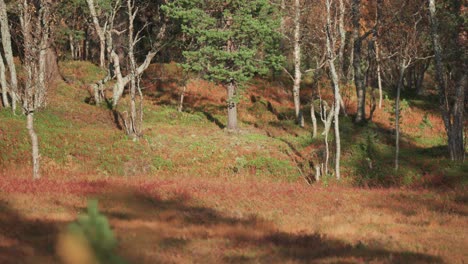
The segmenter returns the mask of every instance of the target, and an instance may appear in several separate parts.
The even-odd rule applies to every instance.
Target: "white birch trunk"
[[[335,57],[335,52],[332,46],[333,41],[331,19],[331,4],[330,0],[326,0],[327,15],[326,38],[327,53],[328,53],[327,59],[330,71],[331,79],[333,85],[334,91],[335,102],[334,103],[335,107],[334,111],[330,112],[330,115],[333,115],[334,119],[334,127],[336,148],[335,163],[335,175],[338,180],[341,178],[340,169],[341,145],[340,141],[339,120],[339,116],[341,100],[339,85],[339,78],[335,66],[334,61]]]
[[[75,60],[76,56],[75,51],[74,39],[72,34],[69,34],[69,41],[70,49],[71,59],[74,60]]]
[[[343,80],[344,64],[344,53],[346,42],[346,32],[344,24],[345,15],[346,9],[345,10],[344,0],[339,0],[339,25],[338,29],[339,29],[340,40],[339,53],[338,52],[339,67],[337,73],[339,80]]]
[[[2,54],[0,52],[0,83],[2,95],[2,98],[3,106],[9,109],[10,105],[8,98],[8,85],[6,79],[5,71],[6,71],[4,62]]]
[[[121,81],[117,80],[117,82],[113,87],[113,105],[114,109],[117,106],[118,102],[123,94],[125,86],[129,83],[130,79],[130,76],[128,75],[124,77],[123,78],[121,74]],[[149,52],[146,57],[144,62],[137,68],[136,73],[137,75],[141,75],[149,66],[152,60],[156,54],[156,52]],[[114,65],[115,69],[119,68],[119,73],[120,71],[120,62],[118,56],[114,51],[115,56],[111,54],[112,59],[113,57],[114,64],[117,62],[119,66]]]
[[[103,68],[105,67],[105,63],[106,39],[105,33],[106,31],[106,27],[105,25],[104,29],[100,26],[99,21],[95,7],[95,5],[94,0],[86,0],[89,9],[96,33],[98,35],[100,46],[100,67]]]
[[[315,113],[315,106],[313,98],[311,102],[310,112],[313,128],[313,133],[312,137],[315,138],[317,137],[317,121]]]
[[[300,41],[301,35],[301,25],[300,21],[301,17],[301,11],[300,0],[295,0],[295,7],[294,28],[295,26],[294,33],[294,79],[293,92],[295,111],[296,122],[302,127],[304,127],[304,120],[303,116],[301,112],[300,97],[300,86],[302,77],[301,66],[301,45]]]
[[[18,85],[16,69],[15,67],[11,42],[11,36],[8,21],[6,5],[4,0],[0,0],[0,26],[1,38],[5,59],[9,70],[10,76],[10,94],[12,102],[11,101],[11,106],[14,114],[16,111],[16,106],[18,99],[19,101],[18,94]]]
[[[376,53],[377,71],[377,75],[379,94],[379,109],[381,109],[382,108],[383,96],[382,81],[381,76],[381,72],[380,53],[380,49],[379,45],[378,40],[375,41]]]
[[[38,138],[36,133],[34,129],[34,113],[32,112],[28,112],[27,115],[27,129],[30,137],[32,150],[31,155],[32,159],[33,171],[33,179],[35,180],[40,179],[40,159],[38,142]]]

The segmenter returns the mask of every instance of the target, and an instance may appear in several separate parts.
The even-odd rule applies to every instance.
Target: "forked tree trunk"
[[[32,155],[33,175],[33,179],[35,179],[36,180],[40,178],[40,164],[39,160],[40,156],[39,153],[38,138],[36,133],[34,129],[34,113],[32,112],[28,112],[27,115],[27,129],[30,137],[32,150]]]
[[[142,106],[143,99],[144,98],[140,97],[139,111],[137,111],[137,89],[140,93],[138,94],[141,95],[139,84],[137,79],[139,76],[137,73],[137,66],[135,57],[134,52],[135,45],[137,44],[139,36],[134,34],[134,21],[138,11],[135,8],[135,1],[131,0],[127,0],[127,10],[129,15],[128,38],[128,57],[130,65],[130,94],[131,98],[130,107],[130,120],[127,121],[127,134],[133,138],[136,139],[141,136],[142,116],[138,117],[138,114],[142,114]]]
[[[237,117],[237,107],[236,88],[235,84],[232,82],[227,85],[228,101],[227,100],[228,113],[228,118],[227,129],[230,130],[237,130],[238,126]]]
[[[27,0],[23,0],[20,9],[21,13],[20,17],[20,21],[23,39],[24,55],[23,67],[26,75],[24,86],[22,86],[23,91],[21,92],[22,98],[23,108],[27,117],[27,121],[26,125],[31,141],[32,151],[33,179],[40,179],[40,159],[38,142],[38,138],[34,128],[34,112],[45,106],[46,86],[46,81],[47,75],[46,71],[47,55],[49,43],[50,26],[49,5],[42,0],[38,3],[40,8],[34,12],[31,7],[34,4]]]
[[[381,109],[382,108],[383,96],[382,82],[381,73],[380,53],[380,49],[379,45],[378,40],[375,41],[376,53],[377,72],[377,76],[379,95],[379,109]]]
[[[114,62],[115,73],[117,77],[117,82],[113,87],[113,108],[117,107],[119,101],[123,94],[125,86],[130,82],[130,74],[124,77],[120,74],[121,78],[120,81],[117,72],[121,73],[120,66],[120,60],[118,56],[114,51],[113,54],[111,52],[111,56]],[[156,52],[149,52],[146,57],[144,62],[136,69],[136,75],[141,75],[149,66],[152,60],[156,54]]]
[[[335,111],[335,107],[334,103],[328,113],[326,105],[321,105],[321,119],[324,124],[324,130],[322,134],[323,135],[325,136],[325,145],[326,149],[325,158],[325,167],[324,174],[328,176],[329,170],[328,171],[329,162],[329,158],[330,154],[329,147],[328,138],[329,132],[334,115]]]

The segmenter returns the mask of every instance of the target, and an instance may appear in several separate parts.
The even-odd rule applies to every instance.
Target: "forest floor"
[[[384,101],[384,107],[376,111],[373,121],[364,126],[356,126],[345,116],[342,120],[343,148],[343,181],[336,182],[332,175],[323,177],[319,183],[312,182],[315,164],[320,163],[324,150],[323,136],[311,139],[310,118],[306,119],[306,129],[294,125],[289,89],[284,84],[255,80],[240,102],[240,132],[234,133],[224,132],[224,90],[199,80],[188,84],[184,113],[177,112],[179,89],[177,85],[178,71],[174,65],[153,65],[144,79],[146,91],[144,137],[136,143],[128,139],[119,128],[119,123],[105,106],[94,106],[86,103],[89,98],[88,85],[102,74],[96,67],[82,62],[68,62],[61,65],[66,82],[60,82],[49,93],[49,106],[37,115],[36,128],[39,134],[43,177],[38,181],[30,180],[29,144],[23,117],[0,109],[0,263],[59,263],[63,240],[58,239],[68,224],[84,213],[89,199],[98,199],[100,211],[107,216],[119,243],[117,253],[130,263],[462,263],[468,262],[468,195],[466,189],[468,165],[450,163],[445,154],[442,122],[430,97],[425,100],[408,99],[403,105],[401,169],[396,173],[393,169],[393,138],[391,108],[391,96]],[[343,87],[344,97],[352,115],[352,91],[350,87]],[[128,98],[124,98],[119,110],[124,112]],[[304,98],[311,92],[305,83]],[[332,96],[324,90],[322,96],[326,99]]]

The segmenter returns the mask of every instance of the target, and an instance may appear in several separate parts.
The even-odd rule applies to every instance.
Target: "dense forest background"
[[[107,74],[95,83],[87,83],[90,94],[89,104],[106,104],[113,113],[116,124],[131,137],[138,140],[143,134],[145,88],[142,84],[142,75],[152,62],[165,63],[176,62],[180,68],[175,81],[182,88],[178,110],[182,112],[187,83],[195,79],[205,79],[225,89],[228,114],[226,129],[234,131],[238,129],[237,106],[251,80],[260,78],[286,86],[291,86],[296,124],[303,128],[306,113],[310,112],[313,129],[313,139],[317,137],[317,113],[325,125],[326,158],[318,162],[315,172],[317,180],[323,174],[333,173],[339,180],[341,155],[340,116],[351,116],[356,125],[372,123],[376,109],[382,109],[384,97],[394,101],[389,110],[395,142],[394,166],[398,171],[402,112],[407,96],[437,106],[445,128],[449,158],[455,161],[464,161],[466,149],[464,113],[466,109],[466,11],[462,1],[391,1],[285,1],[112,1],[39,1],[2,1],[2,57],[0,65],[3,107],[22,112],[28,117],[28,128],[32,144],[34,178],[39,178],[39,152],[37,136],[33,127],[34,113],[46,106],[48,93],[59,78],[68,81],[58,67],[58,61],[89,61],[98,65]],[[331,88],[324,91],[333,94],[333,100],[324,100],[321,93],[327,78]],[[328,171],[330,151],[335,155],[333,172]],[[119,102],[123,95],[130,97],[129,106],[120,106]],[[333,149],[328,145],[330,128],[333,123]],[[355,95],[343,95],[350,86],[354,86]],[[306,95],[300,89],[306,83],[309,88]],[[427,112],[421,122],[429,123]],[[414,124],[420,120],[405,120]],[[310,111],[304,109],[305,104],[310,106]],[[19,58],[19,65],[15,65],[15,58]],[[18,75],[16,66],[21,66]]]
[[[44,262],[69,260],[69,241],[62,227],[85,209],[87,197],[99,198],[120,243],[123,257],[137,263],[154,263],[155,258],[171,264],[191,259],[201,263],[240,262],[307,263],[325,261],[404,263],[466,262],[466,221],[467,145],[468,125],[465,116],[468,105],[467,84],[467,14],[465,1],[449,0],[206,0],[0,0],[0,178],[0,212],[6,212],[0,219],[0,262],[13,263],[13,256],[22,256],[28,264],[40,255]],[[79,218],[71,228],[86,237],[94,255],[81,263],[119,263],[124,260],[114,254],[118,244],[106,217],[100,214],[94,201],[89,203],[87,216]],[[96,223],[100,238],[91,236]],[[154,249],[145,240],[160,245]],[[22,251],[13,250],[19,244]]]

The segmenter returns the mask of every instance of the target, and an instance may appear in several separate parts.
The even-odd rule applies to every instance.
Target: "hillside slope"
[[[145,137],[135,142],[125,136],[108,107],[87,104],[89,97],[88,84],[103,75],[98,68],[86,62],[63,62],[60,67],[67,82],[61,82],[49,90],[49,106],[37,114],[37,130],[40,142],[43,178],[35,183],[30,179],[29,142],[23,117],[0,109],[0,263],[59,263],[56,250],[60,232],[83,211],[89,198],[97,198],[100,202],[100,210],[107,216],[119,242],[118,253],[131,263],[461,263],[468,262],[467,217],[468,213],[466,185],[468,168],[466,164],[452,164],[446,159],[441,123],[435,110],[425,101],[407,100],[408,107],[404,110],[403,141],[400,172],[393,171],[393,139],[389,109],[390,99],[385,102],[385,108],[377,111],[373,123],[356,127],[347,116],[342,118],[343,149],[343,182],[335,182],[332,175],[324,177],[319,183],[313,182],[313,165],[320,161],[324,151],[323,136],[312,140],[309,116],[304,130],[294,125],[292,107],[286,84],[255,80],[245,93],[240,105],[241,130],[237,133],[224,132],[224,90],[203,81],[189,83],[183,112],[177,112],[179,89],[177,84],[178,72],[175,65],[153,65],[145,77]],[[352,92],[345,90],[350,95],[346,101],[352,115]],[[118,111],[124,111],[129,98],[124,98]],[[324,82],[322,93],[324,98],[330,98]],[[311,88],[305,85],[303,91],[305,99]]]

